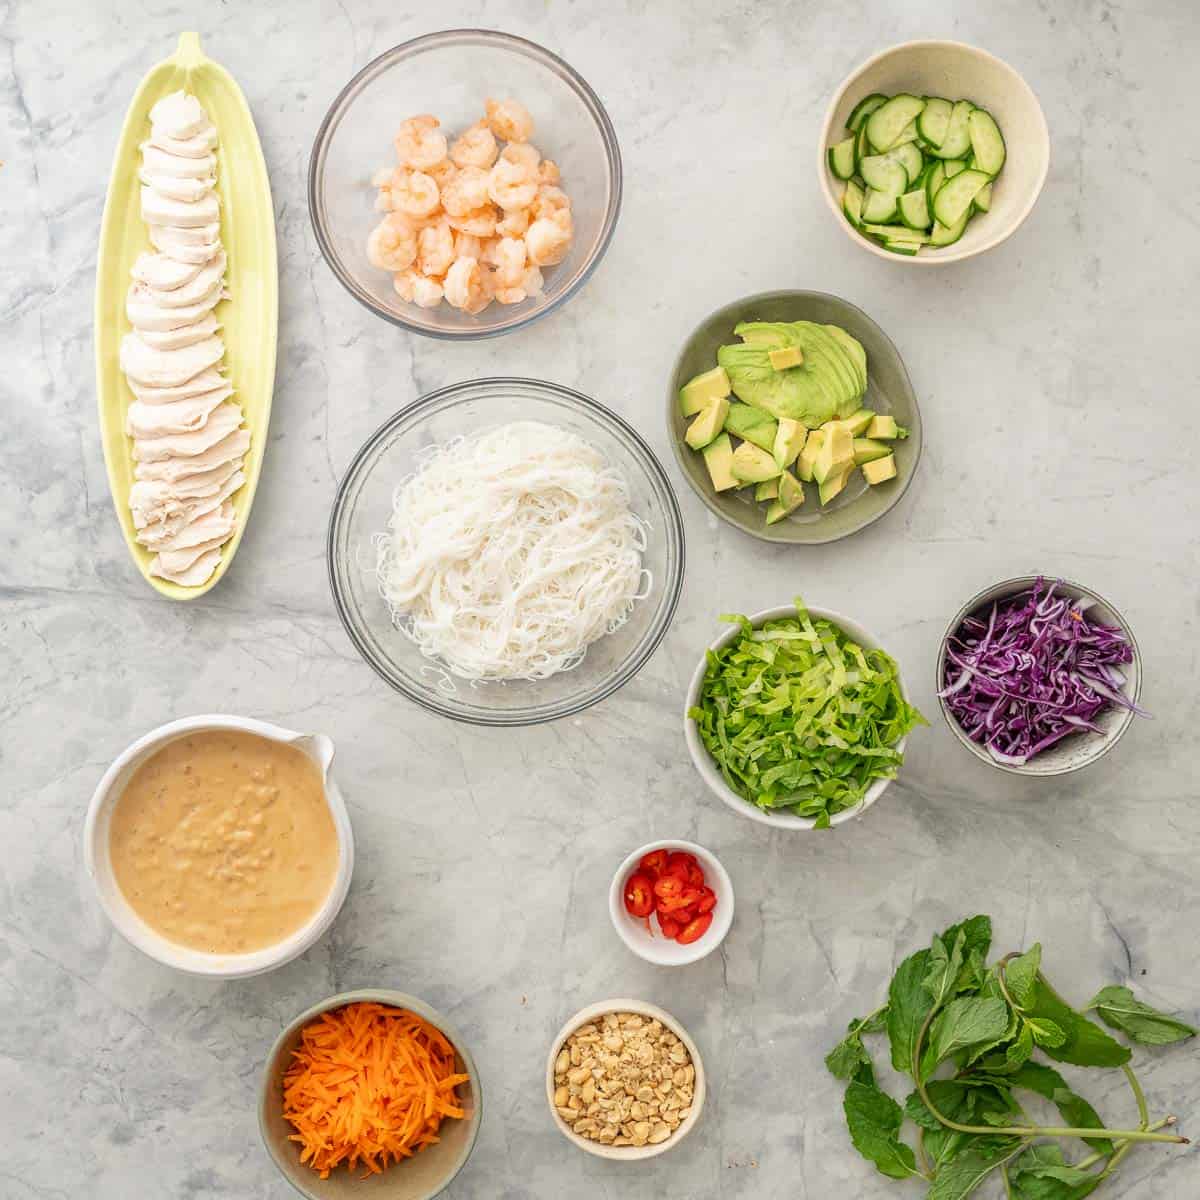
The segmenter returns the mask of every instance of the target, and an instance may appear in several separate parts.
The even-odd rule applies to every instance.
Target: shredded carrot
[[[298,1132],[288,1136],[301,1146],[301,1159],[325,1178],[343,1162],[351,1171],[362,1165],[372,1174],[437,1142],[441,1120],[465,1116],[454,1090],[470,1076],[455,1072],[455,1051],[442,1033],[410,1011],[374,1003],[356,1003],[323,1014],[305,1026],[284,1077],[284,1116]]]

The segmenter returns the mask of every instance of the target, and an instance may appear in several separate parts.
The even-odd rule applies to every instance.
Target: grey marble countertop
[[[706,4],[539,0],[402,5],[376,0],[203,4],[177,0],[0,2],[0,395],[0,647],[0,907],[0,1195],[6,1198],[268,1198],[290,1195],[261,1148],[253,1111],[262,1058],[283,1022],[327,993],[368,984],[403,987],[450,1013],[473,1045],[489,1101],[476,1154],[447,1195],[462,1200],[528,1197],[869,1198],[920,1194],[882,1179],[852,1153],[822,1056],[849,1018],[870,1006],[897,960],[962,913],[992,912],[1002,947],[1041,939],[1076,1002],[1104,983],[1133,981],[1151,1001],[1196,1018],[1200,979],[1195,933],[1200,807],[1194,798],[1200,518],[1196,279],[1200,269],[1194,112],[1200,10],[1188,2],[930,2],[852,9],[834,2]],[[629,687],[577,720],[494,734],[430,717],[391,693],[356,656],[332,609],[323,562],[326,512],[356,448],[386,415],[431,388],[479,373],[543,375],[596,396],[641,426],[676,482],[690,540],[684,599],[663,647]],[[112,151],[135,84],[188,27],[241,82],[257,119],[276,197],[281,273],[280,354],[271,439],[253,518],[230,576],[197,604],[166,603],[133,570],[112,511],[96,427],[91,332],[97,233]],[[622,143],[627,203],[609,256],[585,290],[556,316],[503,340],[457,346],[409,337],[375,319],[345,294],[320,259],[305,210],[305,172],[312,135],[332,95],[373,55],[418,33],[465,23],[504,28],[546,44],[574,64],[605,99]],[[180,976],[139,956],[102,919],[81,866],[86,800],[112,757],[137,735],[173,716],[230,710],[332,735],[360,850],[352,891],[334,930],[305,957],[266,977],[221,986]],[[753,542],[711,518],[675,471],[661,418],[664,379],[680,339],[711,308],[735,296],[787,285],[833,291],[864,307],[899,344],[924,406],[926,456],[912,490],[888,518],[842,544],[794,551]],[[679,716],[684,684],[720,610],[754,611],[798,592],[856,616],[894,651],[932,725],[913,737],[901,780],[866,819],[829,836],[787,836],[738,818],[706,795],[685,754]],[[1002,248],[953,270],[910,271],[855,250],[831,221],[812,177],[812,148],[831,88],[872,51],[913,36],[957,36],[1017,64],[1044,102],[1054,145],[1049,183],[1028,225]],[[1114,599],[1138,633],[1152,722],[1139,722],[1101,766],[1058,782],[1023,783],[977,765],[940,722],[932,677],[938,638],[959,603],[993,580],[1033,570],[1074,576]],[[700,1043],[713,1088],[698,1136],[654,1163],[628,1168],[577,1154],[550,1125],[541,1085],[548,1038],[578,1006],[625,993],[672,1009]],[[721,952],[680,973],[633,958],[611,931],[604,901],[611,871],[635,845],[664,835],[695,839],[720,854],[737,887],[737,920]],[[1200,1133],[1200,1071],[1191,1047],[1139,1054],[1151,1106]],[[1184,1200],[1198,1192],[1195,1151],[1141,1149],[1106,1193],[1132,1200]],[[1118,1074],[1098,1100],[1127,1119],[1132,1105]]]

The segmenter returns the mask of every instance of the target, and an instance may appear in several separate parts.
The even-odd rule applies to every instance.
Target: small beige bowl
[[[998,246],[1014,233],[1030,214],[1043,188],[1049,168],[1050,144],[1046,118],[1034,92],[1014,68],[986,51],[959,42],[924,39],[900,44],[875,55],[851,74],[834,93],[821,130],[816,163],[822,192],[839,227],[856,243],[889,262],[920,267],[936,266],[967,259]],[[845,137],[845,123],[857,102],[874,92],[892,95],[903,91],[920,96],[939,95],[951,100],[966,99],[992,113],[1005,139],[1007,158],[996,182],[990,211],[971,220],[959,241],[941,249],[922,248],[916,256],[896,255],[852,228],[841,209],[841,184],[828,168],[827,148]]]
[[[580,1149],[599,1157],[615,1160],[642,1160],[654,1157],[676,1147],[691,1131],[699,1119],[706,1097],[705,1073],[699,1051],[687,1032],[676,1019],[659,1007],[643,1001],[621,998],[602,1001],[585,1007],[566,1022],[551,1044],[546,1066],[546,1097],[552,1120],[564,1137]],[[616,1147],[592,1141],[578,1134],[558,1115],[554,1102],[554,1065],[559,1051],[573,1032],[582,1026],[611,1012],[628,1012],[656,1019],[677,1036],[687,1049],[695,1070],[694,1091],[690,1114],[667,1140],[656,1145]]]
[[[462,1169],[473,1151],[481,1122],[482,1094],[477,1068],[461,1037],[440,1013],[416,997],[388,989],[365,989],[335,995],[302,1012],[280,1033],[267,1058],[260,1087],[259,1126],[264,1145],[282,1175],[300,1195],[312,1200],[431,1200],[446,1189]],[[288,1139],[295,1129],[283,1118],[283,1077],[303,1027],[323,1013],[356,1002],[374,1002],[411,1011],[439,1029],[455,1049],[457,1070],[471,1077],[456,1090],[467,1116],[443,1121],[438,1142],[406,1160],[391,1164],[385,1171],[362,1178],[366,1171],[340,1168],[322,1181],[317,1172],[300,1162],[298,1145]]]

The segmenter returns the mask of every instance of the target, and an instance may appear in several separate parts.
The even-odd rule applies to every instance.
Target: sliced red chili
[[[682,896],[685,888],[685,882],[674,875],[668,874],[660,877],[653,885],[654,894],[661,900],[675,900]]]
[[[687,882],[691,882],[693,869],[698,869],[695,857],[688,852],[670,852],[665,869],[666,873]],[[701,883],[704,878],[701,874]]]
[[[715,908],[717,900],[715,893],[710,887],[703,887],[700,900],[697,903],[697,911],[701,914],[710,912]]]
[[[694,942],[704,935],[711,925],[713,919],[711,912],[697,916],[690,922],[674,937],[679,944],[689,944]]]
[[[663,847],[643,855],[638,864],[639,871],[648,875],[651,879],[655,879],[665,870],[670,853]]]
[[[681,931],[682,927],[679,923],[670,918],[664,918],[660,917],[660,928],[665,936],[670,939],[676,939]]]
[[[624,903],[627,910],[632,916],[640,918],[649,916],[654,908],[654,899],[653,886],[650,880],[643,874],[635,872],[627,879],[624,890]]]

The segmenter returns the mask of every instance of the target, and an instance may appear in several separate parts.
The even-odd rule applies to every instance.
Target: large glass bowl
[[[453,339],[483,338],[512,331],[555,309],[578,290],[596,267],[611,240],[620,208],[623,172],[615,132],[600,100],[585,81],[561,59],[534,43],[507,34],[481,30],[453,30],[423,36],[391,49],[363,68],[336,98],[318,130],[309,166],[309,208],[318,244],[334,274],[358,301],[386,320],[424,335]],[[380,219],[370,178],[378,167],[395,165],[393,138],[402,119],[427,112],[438,117],[449,137],[481,119],[486,98],[516,98],[528,108],[536,124],[531,141],[561,168],[564,189],[572,199],[575,239],[562,263],[544,270],[545,293],[510,306],[494,303],[474,317],[445,303],[429,310],[404,302],[393,289],[391,275],[368,264],[365,251],[367,236]]]
[[[629,424],[596,401],[570,389],[546,382],[514,378],[493,378],[465,382],[429,393],[394,416],[372,435],[353,460],[334,501],[328,536],[328,566],[335,605],[350,637],[370,666],[391,686],[429,710],[454,719],[482,725],[515,726],[534,724],[575,714],[607,697],[634,676],[655,650],[670,624],[681,590],[684,562],[684,531],[678,505],[665,472],[649,447]],[[450,439],[517,420],[540,421],[570,430],[596,447],[626,479],[632,509],[649,527],[643,565],[651,574],[646,597],[636,602],[625,624],[591,644],[579,666],[543,680],[477,683],[446,676],[394,624],[377,585],[375,537],[388,529],[395,489],[414,471],[424,450]]]

